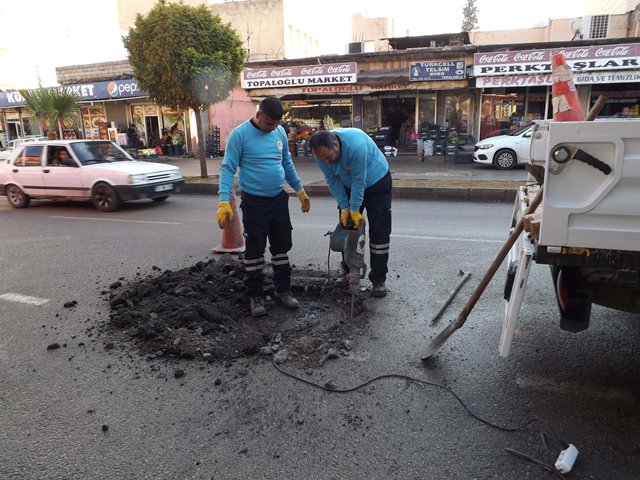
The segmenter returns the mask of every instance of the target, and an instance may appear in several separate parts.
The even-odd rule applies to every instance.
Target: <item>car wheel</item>
[[[27,208],[30,202],[30,197],[21,190],[18,186],[14,185],[8,185],[6,188],[6,195],[9,202],[13,208]]]
[[[92,199],[95,208],[104,212],[110,212],[119,209],[122,203],[118,195],[112,187],[105,183],[99,183],[93,188]]]
[[[502,149],[497,152],[494,157],[493,163],[496,168],[504,170],[511,169],[517,164],[517,159],[516,154],[512,150],[506,149]]]
[[[165,195],[167,196],[163,196],[152,198],[152,201],[157,203],[165,201],[169,196],[170,195]]]

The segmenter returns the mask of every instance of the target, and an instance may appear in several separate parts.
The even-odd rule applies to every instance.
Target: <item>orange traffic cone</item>
[[[231,195],[230,204],[233,214],[233,219],[223,228],[221,245],[217,246],[212,249],[212,253],[240,253],[244,251],[244,244],[241,226],[238,213],[236,206],[236,200],[235,185],[233,185]]]
[[[562,53],[553,54],[552,63],[552,78],[553,82],[552,89],[553,120],[558,121],[581,121],[585,120],[585,115],[574,84],[572,78],[572,73]]]

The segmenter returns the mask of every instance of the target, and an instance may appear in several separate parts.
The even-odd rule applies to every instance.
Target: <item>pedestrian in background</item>
[[[138,144],[138,138],[137,131],[134,125],[135,124],[130,124],[126,131],[128,147],[131,148],[137,148]]]
[[[371,295],[375,297],[384,297],[387,293],[385,282],[388,269],[389,248],[392,218],[391,213],[392,181],[387,160],[369,135],[357,128],[341,128],[330,131],[318,131],[310,137],[309,144],[313,155],[324,176],[331,193],[337,202],[340,212],[341,223],[346,227],[351,218],[357,229],[364,220],[362,213],[366,210],[369,226],[370,268],[369,279],[372,283]],[[344,276],[349,270],[343,259],[342,265]],[[347,285],[347,279],[343,276],[337,283]]]
[[[264,303],[263,280],[264,254],[268,238],[273,270],[273,280],[276,300],[287,308],[298,309],[299,303],[290,291],[291,271],[288,253],[292,246],[291,224],[288,205],[288,195],[284,189],[285,180],[294,190],[301,204],[303,214],[310,210],[310,202],[290,156],[286,133],[279,123],[283,115],[283,106],[277,97],[268,97],[262,100],[254,117],[235,128],[229,137],[220,170],[219,203],[217,214],[217,222],[222,229],[233,217],[230,201],[234,176],[239,168],[239,184],[241,191],[242,220],[246,244],[244,257],[245,283],[250,298],[251,314],[257,317],[267,313]]]

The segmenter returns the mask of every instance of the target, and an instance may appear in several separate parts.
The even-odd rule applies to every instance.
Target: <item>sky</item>
[[[126,59],[127,54],[120,39],[125,32],[118,29],[117,0],[0,0],[0,88],[36,88],[39,83],[43,86],[56,85],[55,67]],[[342,8],[329,8],[327,4],[332,0],[325,0],[323,8],[314,9],[314,15],[327,15],[323,22],[330,28],[337,14],[350,17],[351,12],[359,12],[367,16],[394,16],[409,26],[411,35],[420,35],[459,32],[465,0],[336,0]],[[508,3],[503,0],[476,0],[480,30],[501,30],[544,25],[551,18],[566,18],[583,16],[588,0],[537,0],[533,2]],[[604,6],[614,0],[599,0]],[[346,38],[343,45],[352,40]]]

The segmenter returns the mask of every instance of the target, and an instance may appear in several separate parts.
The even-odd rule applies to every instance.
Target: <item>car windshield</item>
[[[121,161],[128,161],[132,159],[126,152],[114,143],[109,141],[89,141],[85,142],[76,142],[69,144],[72,150],[83,165],[89,165],[99,163],[109,163]]]
[[[530,123],[526,125],[525,125],[510,133],[507,135],[513,136],[517,136],[522,134],[534,124]]]

